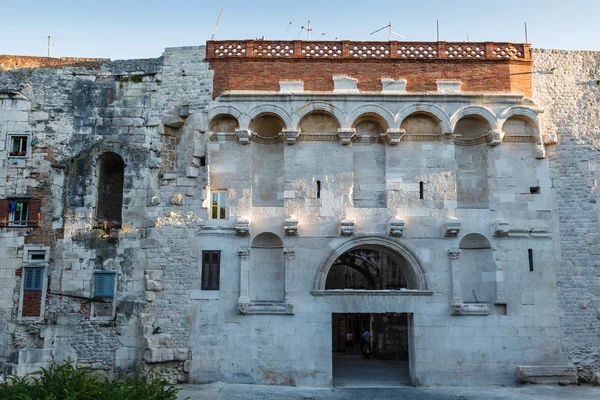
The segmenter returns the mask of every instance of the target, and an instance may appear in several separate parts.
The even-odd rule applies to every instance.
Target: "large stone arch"
[[[488,123],[490,131],[494,130],[497,125],[497,119],[494,113],[490,110],[484,107],[478,106],[467,106],[457,111],[450,119],[451,123],[452,132],[454,132],[457,123],[463,118],[469,116],[478,116],[484,119]]]
[[[452,132],[453,128],[450,117],[444,109],[431,103],[415,103],[407,106],[401,109],[398,113],[396,117],[396,123],[394,127],[397,129],[399,129],[404,119],[412,114],[421,112],[430,114],[436,117],[440,122],[442,126],[442,132],[445,133]]]
[[[210,108],[208,117],[208,125],[217,115],[230,115],[236,118],[241,128],[247,128],[250,119],[239,110],[239,109],[232,105],[219,105]]]
[[[269,113],[274,114],[280,117],[285,124],[284,129],[289,129],[294,126],[292,120],[290,113],[282,107],[274,104],[270,104],[266,103],[257,106],[248,111],[247,114],[251,120],[255,118],[261,114]]]
[[[536,130],[534,134],[537,143],[542,144],[542,135],[541,122],[539,118],[539,111],[528,107],[520,106],[512,106],[502,111],[498,117],[497,126],[496,128],[498,132],[504,132],[504,124],[512,117],[521,117],[525,119],[533,124]]]
[[[327,277],[330,269],[334,263],[341,255],[350,250],[362,247],[370,246],[395,253],[405,259],[410,269],[406,275],[407,281],[413,281],[413,289],[417,289],[423,291],[428,290],[428,285],[424,267],[418,256],[405,244],[394,239],[384,236],[369,235],[365,236],[351,238],[335,245],[331,249],[321,262],[315,276],[314,291],[320,291],[325,290]]]
[[[388,109],[378,104],[365,104],[355,109],[349,114],[348,119],[349,123],[354,124],[358,118],[365,114],[375,114],[384,119],[387,123],[390,129],[395,127],[396,118]]]
[[[295,122],[297,126],[301,119],[305,116],[314,111],[322,111],[330,114],[337,119],[338,124],[342,128],[350,128],[347,116],[344,112],[330,103],[324,102],[311,102],[296,110],[297,119]]]

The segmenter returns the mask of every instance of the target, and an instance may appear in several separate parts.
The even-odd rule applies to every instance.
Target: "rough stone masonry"
[[[208,42],[206,46],[167,48],[160,59],[119,61],[0,56],[0,218],[0,374],[31,375],[54,360],[70,359],[114,378],[150,368],[174,382],[230,382],[310,386],[331,386],[335,336],[349,328],[336,315],[374,315],[402,322],[409,377],[413,385],[470,385],[545,382],[573,383],[597,381],[600,370],[600,106],[600,53],[530,49],[529,44],[487,43],[241,41]],[[393,347],[392,337],[383,327],[373,331],[374,343]]]

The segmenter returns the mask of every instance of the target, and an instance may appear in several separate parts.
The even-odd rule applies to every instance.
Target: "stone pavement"
[[[385,400],[389,399],[418,400],[560,400],[566,399],[579,400],[600,400],[600,387],[588,386],[569,386],[565,387],[557,386],[529,385],[518,387],[448,387],[420,388],[401,386],[394,388],[351,388],[345,387],[309,388],[303,388],[284,386],[271,386],[236,384],[227,384],[218,382],[204,385],[181,385],[182,390],[179,394],[178,399],[203,400],[317,400],[325,399],[330,400]]]

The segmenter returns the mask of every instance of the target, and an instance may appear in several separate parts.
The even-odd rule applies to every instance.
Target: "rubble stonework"
[[[228,382],[324,386],[332,383],[332,312],[411,314],[411,380],[414,385],[513,384],[518,373],[554,382],[592,381],[599,370],[600,247],[598,87],[590,75],[597,66],[598,53],[531,50],[524,44],[436,44],[429,74],[417,74],[421,60],[403,60],[421,49],[393,42],[371,51],[340,42],[339,48],[315,49],[316,42],[286,44],[239,41],[169,49],[158,59],[101,62],[85,66],[45,65],[52,68],[0,70],[0,373],[32,374],[54,360],[69,359],[113,377],[150,368],[174,382]],[[380,290],[328,289],[327,276],[334,263],[353,249],[383,249],[405,261],[406,288]],[[122,159],[122,186],[101,185],[111,173],[101,162],[107,153]],[[98,220],[98,208],[114,200],[115,190],[122,190],[120,213]],[[28,204],[30,214],[20,226],[10,220],[10,202]],[[25,275],[42,267],[42,286],[27,291]],[[449,56],[468,51],[481,51],[480,59],[459,60]],[[336,61],[309,55],[321,51],[341,51]],[[264,58],[264,52],[278,49],[291,59]],[[14,140],[23,141],[23,155],[13,151]],[[383,60],[361,60],[376,50]]]

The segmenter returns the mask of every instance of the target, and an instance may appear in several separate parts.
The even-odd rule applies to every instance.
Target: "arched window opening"
[[[331,267],[327,276],[325,290],[340,289],[373,290],[397,290],[403,288],[408,288],[412,284],[407,280],[405,272],[409,267],[407,261],[401,256],[389,251],[384,251],[379,249],[363,248],[347,251],[337,258]]]
[[[335,117],[328,113],[320,111],[314,111],[304,116],[301,120],[299,124],[300,131],[303,133],[337,133],[340,126],[339,123]]]
[[[120,225],[122,220],[123,189],[125,164],[122,158],[118,154],[110,152],[102,155],[99,160],[98,199],[96,217],[99,221],[107,222]]]
[[[250,129],[261,137],[272,138],[278,137],[282,131],[285,127],[285,123],[278,115],[270,113],[263,113],[253,118],[250,124]]]
[[[214,132],[228,132],[230,133],[234,131],[239,128],[239,124],[236,118],[230,115],[226,114],[221,114],[212,118],[212,119],[209,125],[209,131]]]

